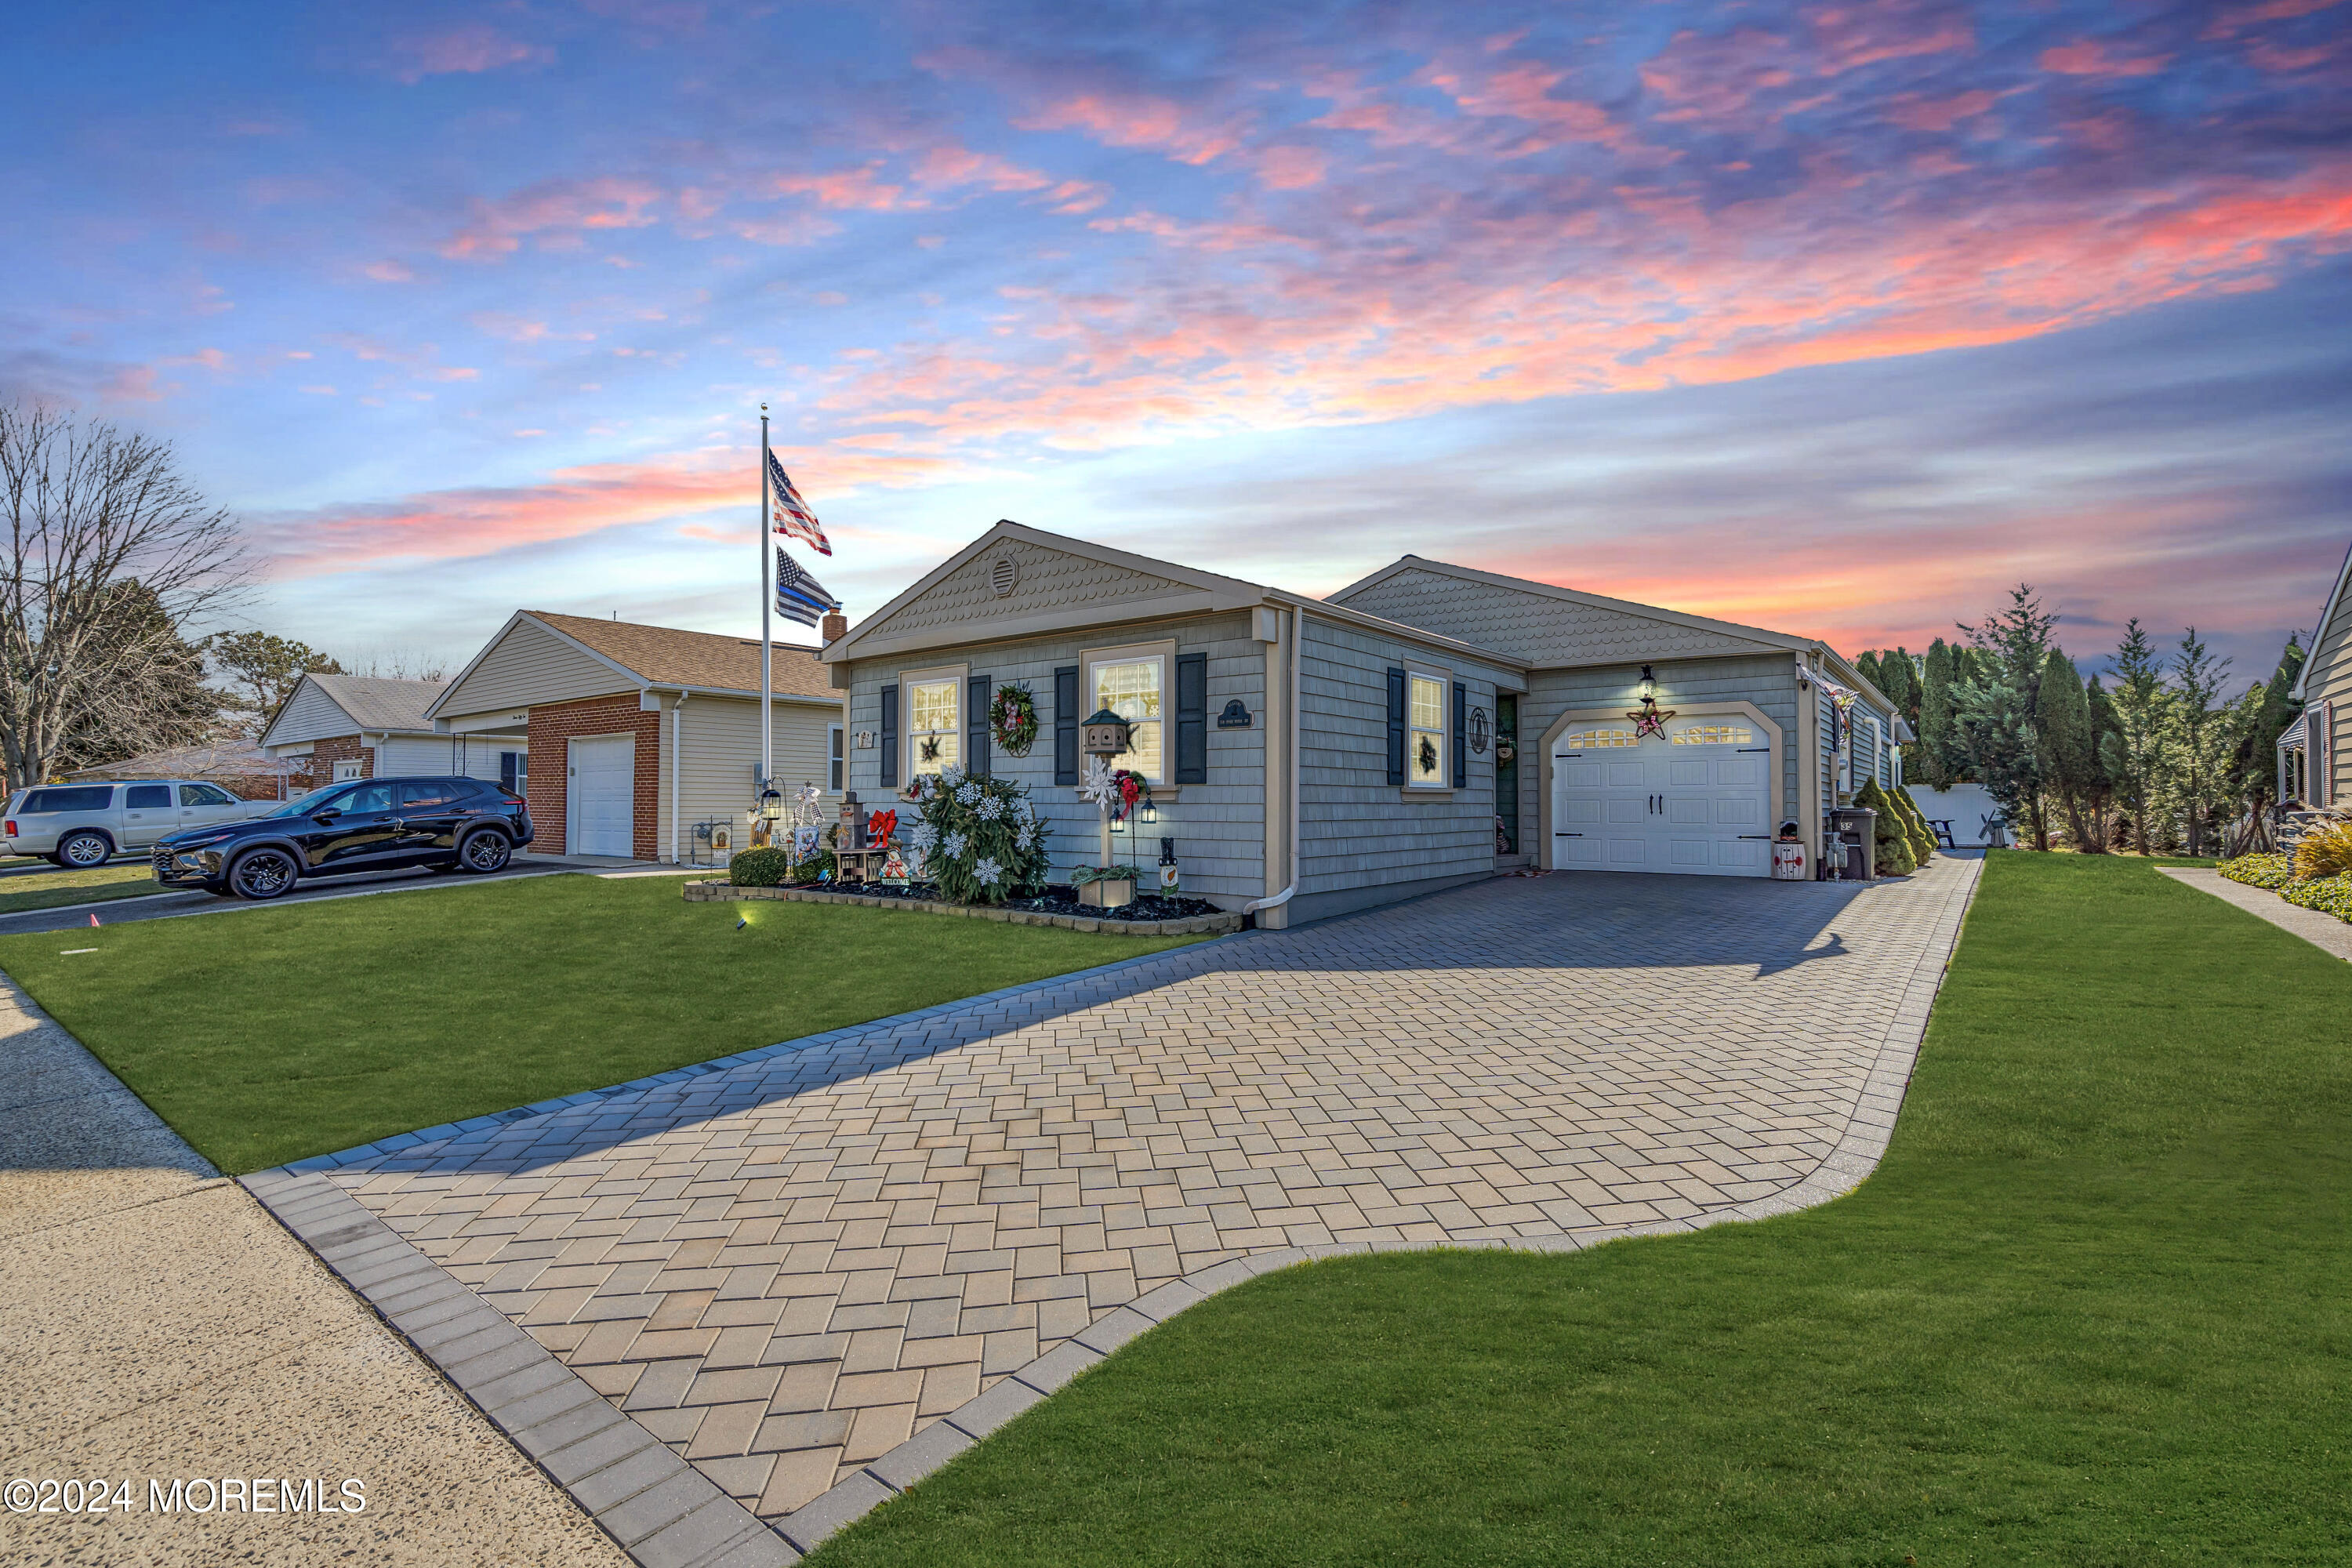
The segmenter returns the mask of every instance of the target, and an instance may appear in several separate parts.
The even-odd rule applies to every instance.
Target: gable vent
[[[990,568],[990,584],[994,595],[1001,598],[1011,595],[1017,584],[1019,574],[1017,563],[1010,555],[997,557]]]

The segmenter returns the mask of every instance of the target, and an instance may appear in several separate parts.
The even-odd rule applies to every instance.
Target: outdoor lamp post
[[[772,845],[775,825],[781,817],[782,810],[782,798],[780,792],[771,785],[762,788],[758,799],[755,814],[755,843],[764,846]]]
[[[1128,750],[1131,740],[1131,726],[1116,713],[1105,706],[1083,722],[1081,738],[1082,751],[1108,765],[1109,759]],[[1100,867],[1108,868],[1113,864],[1110,838],[1113,831],[1123,831],[1123,824],[1115,822],[1108,793],[1098,804],[1100,825]]]

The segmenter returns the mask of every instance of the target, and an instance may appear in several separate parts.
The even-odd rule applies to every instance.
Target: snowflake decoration
[[[942,849],[950,859],[959,858],[964,854],[969,843],[967,837],[961,829],[950,831],[942,842]]]
[[[961,783],[965,776],[961,764],[950,763],[942,769],[938,776],[940,784],[942,787],[952,787]]]
[[[993,885],[1003,878],[1003,868],[995,858],[982,858],[973,868],[974,877],[983,884]]]
[[[1025,850],[1033,847],[1037,839],[1039,825],[1034,820],[1024,820],[1019,826],[1014,836],[1017,847]]]
[[[910,847],[919,852],[927,852],[938,843],[937,830],[930,823],[919,821],[908,829],[908,842]]]
[[[980,799],[982,793],[979,785],[967,780],[955,790],[955,797],[960,804],[969,806]]]
[[[997,796],[988,795],[979,801],[975,809],[977,816],[985,821],[995,821],[1002,818],[1004,813],[1004,803]]]
[[[1079,789],[1083,798],[1098,805],[1121,805],[1121,788],[1115,770],[1101,757],[1089,757]]]

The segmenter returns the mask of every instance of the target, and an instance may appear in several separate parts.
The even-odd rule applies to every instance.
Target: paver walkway
[[[1224,1261],[1297,1246],[1574,1237],[1815,1200],[1860,1180],[1883,1145],[1978,863],[1944,857],[1911,880],[1866,887],[1586,874],[1496,881],[1347,920],[1203,945],[898,1023],[845,1030],[709,1072],[360,1160],[331,1173],[339,1184],[756,1514],[778,1521],[1147,1292]]]
[[[222,1178],[71,1037],[0,976],[0,1342],[8,1355],[0,1392],[0,1479],[107,1479],[110,1489],[102,1512],[0,1512],[0,1561],[10,1563],[166,1564],[625,1564],[626,1559],[563,1491],[542,1476],[235,1184]],[[148,1482],[234,1478],[256,1512],[199,1489],[178,1512],[151,1511]],[[325,1479],[333,1511],[289,1511],[274,1482]],[[343,1512],[343,1479],[362,1481],[363,1512]]]

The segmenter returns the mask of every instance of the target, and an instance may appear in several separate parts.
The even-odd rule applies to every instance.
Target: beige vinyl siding
[[[2315,640],[2304,685],[2308,709],[2332,703],[2335,721],[2327,726],[2327,744],[2333,754],[2328,763],[2326,804],[2333,805],[2352,798],[2352,591],[2339,593],[2333,616]]]
[[[735,848],[747,847],[750,815],[756,804],[756,775],[761,754],[758,700],[697,695],[664,713],[657,836],[665,860],[680,858],[670,839],[672,758],[678,753],[677,726],[682,722],[683,763],[677,816],[682,843],[689,859],[697,847],[695,825],[719,818],[732,824]],[[773,705],[772,730],[775,778],[788,803],[804,782],[824,789],[827,822],[838,817],[840,795],[827,790],[829,731],[842,718],[838,705],[780,700]]]
[[[490,734],[448,736],[446,767],[450,773],[496,783],[500,779],[499,759],[502,752],[510,751],[528,758],[528,744],[521,737],[504,738]]]
[[[1077,865],[1096,863],[1099,843],[1097,808],[1054,782],[1055,669],[1079,664],[1084,652],[1173,638],[1175,656],[1207,653],[1207,784],[1160,789],[1159,825],[1112,840],[1121,864],[1132,857],[1143,870],[1145,888],[1155,887],[1159,837],[1175,838],[1184,892],[1231,907],[1265,895],[1263,751],[1265,737],[1265,646],[1254,640],[1246,611],[1139,624],[1113,624],[1098,631],[931,650],[901,660],[886,657],[854,661],[849,731],[879,731],[879,690],[906,670],[958,663],[988,679],[991,691],[1009,682],[1027,685],[1036,700],[1041,732],[1025,759],[992,750],[992,774],[1019,779],[1048,824],[1051,879],[1062,883]],[[880,750],[853,746],[847,752],[847,779],[867,805],[891,806],[894,794],[879,785]],[[1219,730],[1215,720],[1228,701],[1237,699],[1252,712],[1253,726],[1244,730]],[[1173,747],[1173,662],[1170,669],[1168,742]]]
[[[1306,616],[1301,698],[1301,877],[1297,897],[1306,918],[1314,918],[1317,899],[1363,889],[1487,874],[1494,868],[1494,757],[1492,749],[1467,753],[1466,788],[1415,792],[1388,782],[1388,668],[1398,668],[1444,675],[1449,705],[1453,680],[1465,684],[1465,705],[1495,713],[1495,669],[1460,658],[1433,658],[1418,646],[1310,616]],[[1451,714],[1440,771],[1451,778]]]
[[[375,748],[374,776],[446,775],[453,772],[453,752],[447,737],[404,736],[396,734],[387,737],[377,735],[362,735],[362,743]]]
[[[1549,846],[1532,843],[1531,826],[1538,822],[1546,791],[1549,790],[1549,752],[1543,740],[1562,712],[1594,710],[1638,710],[1641,664],[1650,663],[1656,679],[1659,708],[1699,707],[1710,701],[1748,701],[1782,729],[1782,777],[1770,806],[1775,816],[1769,827],[1799,815],[1798,707],[1794,664],[1786,653],[1701,659],[1652,658],[1613,666],[1533,672],[1519,706],[1522,846],[1547,854]]]
[[[289,754],[280,748],[354,733],[359,727],[353,719],[320,687],[305,679],[271,723],[267,737],[270,749],[278,755]]]
[[[438,702],[437,716],[447,720],[551,704],[639,689],[639,681],[617,670],[528,618],[515,621],[467,676]]]

